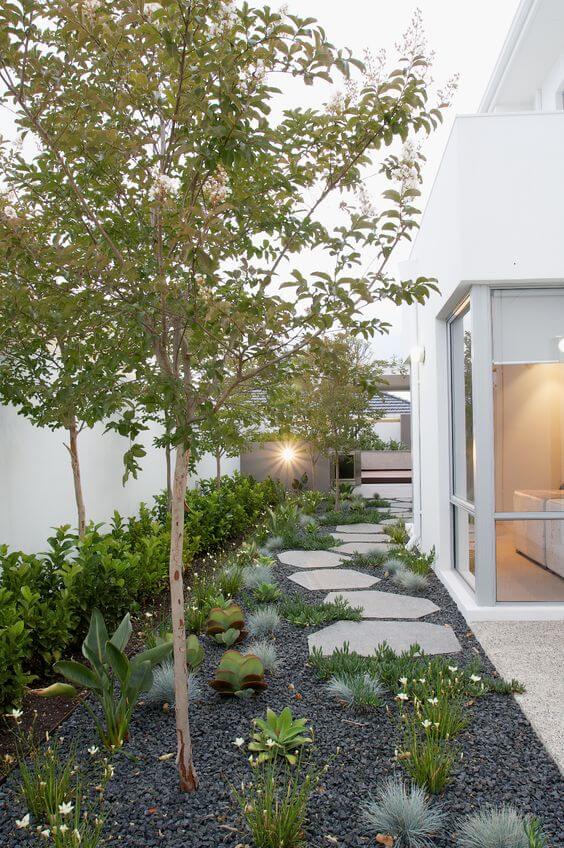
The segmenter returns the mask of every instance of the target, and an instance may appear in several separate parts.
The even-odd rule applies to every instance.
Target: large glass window
[[[492,297],[494,445],[497,581],[497,598],[501,601],[564,601],[564,520],[555,519],[555,513],[564,512],[564,289],[497,290]],[[509,520],[509,514],[515,515],[515,520]],[[538,513],[538,520],[530,515]]]
[[[466,301],[449,321],[451,404],[451,468],[452,472],[451,491],[455,568],[474,589],[475,557],[474,473],[475,461],[473,414],[473,358],[470,304]]]

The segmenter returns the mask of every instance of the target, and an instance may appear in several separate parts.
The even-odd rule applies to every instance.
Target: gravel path
[[[375,844],[363,827],[358,807],[383,777],[394,772],[395,707],[390,697],[387,707],[361,716],[346,712],[325,695],[324,686],[307,665],[307,636],[313,629],[299,629],[284,622],[276,637],[282,666],[264,694],[249,700],[222,700],[205,685],[203,699],[191,706],[191,722],[196,765],[201,783],[200,791],[189,796],[178,793],[174,760],[159,761],[159,756],[175,751],[174,717],[148,705],[140,706],[134,716],[127,751],[133,758],[117,757],[115,775],[107,790],[108,812],[104,844],[141,848],[217,848],[224,845],[231,848],[247,841],[231,799],[231,789],[252,774],[243,754],[232,743],[237,736],[248,737],[251,719],[263,713],[267,705],[278,711],[290,703],[296,715],[309,717],[315,729],[317,756],[324,763],[341,748],[311,803],[308,830],[308,848],[327,848],[332,845],[356,848]],[[439,802],[449,814],[449,826],[435,844],[440,848],[453,848],[454,821],[465,813],[488,804],[513,803],[523,812],[539,815],[549,835],[551,848],[564,848],[564,785],[555,762],[550,759],[513,697],[487,695],[470,708],[474,719],[459,740],[462,755],[454,779]],[[441,583],[432,575],[429,589],[423,594],[441,609],[423,620],[451,626],[457,634],[463,649],[456,662],[467,661],[480,654],[489,673],[494,669]],[[0,844],[6,848],[23,848],[38,842],[31,835],[14,829],[14,820],[24,812],[13,791],[18,777],[14,774],[0,790]],[[60,730],[67,740],[73,739],[86,756],[86,748],[95,741],[91,720],[82,708],[77,710]],[[287,580],[288,567],[277,566],[277,575],[285,591],[304,595],[309,601],[322,600],[327,592],[309,592]],[[201,680],[209,679],[223,651],[205,639],[206,658]],[[388,577],[378,583],[378,590],[402,593]]]

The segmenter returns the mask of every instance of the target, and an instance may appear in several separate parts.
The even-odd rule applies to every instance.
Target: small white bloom
[[[426,682],[426,678],[419,678],[419,682],[422,684],[424,684]]]
[[[10,205],[6,205],[3,211],[6,218],[14,220],[18,218],[18,214],[15,208]],[[15,710],[11,712],[21,712],[16,710]]]
[[[422,721],[422,726],[426,729],[428,729],[432,724],[432,722],[428,719],[426,719]]]
[[[73,804],[70,802],[64,802],[58,806],[58,810],[60,814],[64,816],[69,815],[73,810]]]
[[[29,827],[30,821],[30,814],[28,813],[20,820],[16,820],[15,825],[16,823],[16,828],[21,829]]]
[[[472,682],[478,682],[481,680],[481,676],[479,675],[472,675],[471,674],[470,679]]]
[[[152,18],[155,12],[159,10],[161,7],[159,3],[153,3],[145,3],[143,11],[148,18]]]
[[[452,673],[454,673],[458,670],[458,666],[448,666],[448,670]]]
[[[58,828],[58,832],[62,834],[66,833],[68,830],[69,829],[67,825],[63,823]]]
[[[12,718],[17,721],[20,719],[23,714],[23,711],[15,708],[5,715],[8,715],[6,716]],[[6,207],[6,209],[8,208],[10,207]]]
[[[46,828],[40,831],[40,836],[45,839],[48,839],[50,835],[50,830]]]
[[[437,705],[439,702],[437,697],[433,697],[435,698],[429,698],[427,699],[429,704],[433,705]]]
[[[95,746],[92,746],[87,749],[90,756],[95,756],[99,751],[99,747]]]
[[[275,742],[273,739],[268,739],[265,744],[266,744],[267,747],[270,748],[274,747],[276,743]]]
[[[399,677],[399,681],[404,687],[407,685],[408,681],[409,680],[405,677],[401,677],[400,679]]]
[[[233,744],[237,747],[241,747],[243,746],[245,742],[244,738],[240,737],[238,737],[234,740]]]
[[[405,701],[409,700],[409,696],[407,693],[401,692],[402,693],[398,693],[398,695],[396,697],[398,700]]]

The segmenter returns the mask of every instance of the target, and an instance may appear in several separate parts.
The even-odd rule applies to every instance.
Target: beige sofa
[[[517,551],[542,566],[564,578],[564,491],[556,490],[520,490],[514,492],[513,503],[515,512],[563,512],[562,520],[549,519],[536,521],[532,519],[526,520],[515,520],[515,543]]]

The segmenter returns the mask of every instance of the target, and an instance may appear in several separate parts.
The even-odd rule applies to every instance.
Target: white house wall
[[[64,444],[67,434],[35,427],[10,407],[0,407],[0,544],[7,544],[10,548],[34,552],[43,550],[53,527],[63,524],[76,525],[76,513],[69,457]],[[103,434],[103,426],[85,430],[78,437],[84,493],[88,520],[103,522],[110,519],[114,510],[126,516],[136,514],[141,502],[151,503],[155,494],[166,487],[166,471],[164,451],[152,447],[152,440],[156,433],[148,431],[141,440],[147,450],[138,479],[122,485],[123,455],[129,442],[115,433]],[[207,456],[197,466],[197,476],[203,478],[215,475],[215,458]],[[240,461],[236,458],[223,460],[222,471],[227,474],[238,468]]]
[[[457,118],[410,258],[410,273],[437,277],[441,291],[409,318],[410,345],[425,347],[425,364],[413,366],[412,380],[413,396],[419,379],[419,398],[413,397],[414,427],[419,430],[420,449],[414,449],[414,508],[421,511],[421,539],[424,549],[437,548],[439,569],[451,568],[451,539],[449,497],[449,426],[447,353],[445,320],[473,283],[552,284],[564,278],[564,241],[562,237],[564,170],[564,113],[530,113],[518,115],[489,114]]]

